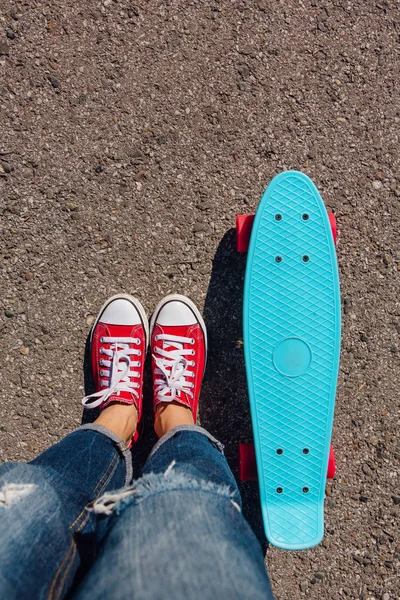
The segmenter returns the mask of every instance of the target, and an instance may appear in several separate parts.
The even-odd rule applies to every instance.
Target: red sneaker
[[[112,297],[104,304],[93,326],[90,337],[91,349],[92,369],[96,392],[85,397],[82,402],[85,409],[100,407],[100,411],[113,402],[134,404],[138,411],[138,427],[142,416],[142,400],[143,372],[148,342],[148,322],[144,309],[138,300],[128,295],[122,294]],[[138,428],[134,435],[133,442],[139,438]]]
[[[189,298],[179,295],[171,295],[164,298],[157,307],[151,319],[151,342],[154,396],[154,408],[161,402],[177,402],[191,408],[194,420],[196,424],[200,391],[205,368],[207,349],[207,337],[205,324],[197,308]]]

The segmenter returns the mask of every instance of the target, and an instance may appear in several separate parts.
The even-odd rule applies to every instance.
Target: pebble
[[[104,170],[103,166],[100,164],[98,164],[95,168],[95,172],[98,173],[102,173]]]
[[[242,91],[244,91],[246,88],[246,83],[243,81],[239,81],[238,84],[238,88]]]
[[[13,40],[16,38],[16,35],[13,29],[9,28],[6,31],[6,35],[8,39]]]
[[[6,310],[5,309],[4,313],[7,318],[11,318],[14,317],[14,313],[12,311]]]
[[[28,356],[29,354],[29,348],[24,346],[20,347],[20,353],[25,356]]]
[[[1,166],[3,169],[5,173],[11,173],[12,169],[11,165],[7,162],[3,161],[1,161]]]
[[[369,466],[366,463],[362,466],[362,470],[364,474],[368,476],[372,475],[372,472]]]
[[[88,327],[92,326],[93,323],[95,319],[95,317],[91,315],[89,315],[86,320],[86,324]]]
[[[49,32],[50,33],[54,33],[55,29],[56,31],[57,23],[54,21],[49,21],[51,22],[47,23],[46,27]]]
[[[384,562],[384,566],[389,569],[391,569],[393,565],[393,562],[389,560],[385,560]]]
[[[390,600],[390,595],[388,593],[384,593],[382,596],[382,600]]]
[[[242,78],[245,78],[249,76],[250,74],[250,70],[248,66],[246,65],[242,65],[244,66],[239,67],[238,71]]]
[[[146,179],[146,171],[142,170],[135,173],[133,177],[135,181],[140,181],[144,179]]]
[[[248,45],[245,45],[240,48],[239,52],[244,55],[252,55],[254,52],[254,50],[252,46]]]
[[[9,56],[9,47],[6,43],[2,42],[0,42],[0,56],[3,55],[7,56],[8,54]]]
[[[300,591],[302,592],[306,592],[306,591],[308,587],[308,582],[304,581],[306,582],[301,582],[299,585]]]
[[[51,75],[48,75],[48,79],[51,84],[53,88],[60,88],[60,83],[57,78]]]
[[[31,281],[33,278],[33,273],[29,272],[28,271],[25,275],[26,282],[27,281]]]
[[[378,180],[374,180],[372,184],[373,189],[377,191],[381,189],[382,187],[382,182]]]
[[[321,572],[316,572],[315,575],[316,578],[320,580],[323,580],[325,577],[325,573]]]
[[[194,233],[206,231],[207,229],[207,228],[206,224],[199,222],[198,222],[194,224],[193,231]]]
[[[392,500],[395,505],[400,505],[400,496],[395,494],[392,495]]]

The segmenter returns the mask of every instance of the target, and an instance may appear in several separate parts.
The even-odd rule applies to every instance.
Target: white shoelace
[[[161,376],[154,380],[155,387],[155,392],[160,401],[168,402],[172,402],[176,397],[180,398],[181,393],[185,393],[192,399],[194,394],[191,390],[194,386],[194,382],[187,379],[194,377],[195,373],[187,368],[195,366],[195,361],[186,359],[185,356],[194,355],[196,350],[182,348],[184,344],[194,344],[194,339],[188,337],[165,334],[160,334],[155,336],[155,341],[164,341],[162,349],[156,345],[153,356],[156,364],[155,375]],[[164,348],[171,348],[167,350]]]
[[[130,347],[131,344],[140,345],[140,338],[120,337],[100,337],[100,344],[110,344],[110,349],[100,347],[100,354],[106,355],[110,359],[100,359],[100,366],[103,367],[100,371],[100,377],[105,378],[100,380],[100,385],[103,389],[85,397],[82,401],[84,408],[91,409],[97,407],[108,399],[111,395],[120,395],[120,391],[130,392],[139,400],[139,394],[137,390],[140,386],[139,381],[131,381],[131,378],[140,378],[140,371],[131,370],[131,368],[140,368],[141,364],[141,360],[133,361],[129,358],[133,355],[137,356],[141,356],[141,351]],[[97,400],[90,402],[92,398],[97,398]]]

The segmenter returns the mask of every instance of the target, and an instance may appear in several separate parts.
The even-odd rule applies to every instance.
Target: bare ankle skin
[[[155,416],[154,428],[158,438],[162,437],[172,429],[177,426],[182,425],[193,425],[194,423],[193,417],[191,409],[176,402],[172,402],[170,403],[161,403],[157,405]]]
[[[112,403],[105,408],[95,422],[97,424],[103,425],[117,435],[121,439],[129,443],[137,427],[138,412],[135,406],[131,404]]]

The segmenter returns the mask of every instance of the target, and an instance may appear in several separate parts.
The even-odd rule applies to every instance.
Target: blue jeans
[[[29,463],[5,463],[0,468],[0,598],[59,600],[71,592],[73,598],[84,600],[108,599],[189,600],[241,599],[268,600],[273,598],[261,548],[241,512],[241,499],[235,480],[223,455],[221,444],[197,425],[177,427],[158,442],[147,461],[141,478],[129,486],[132,472],[132,456],[124,443],[103,426],[85,425]]]

